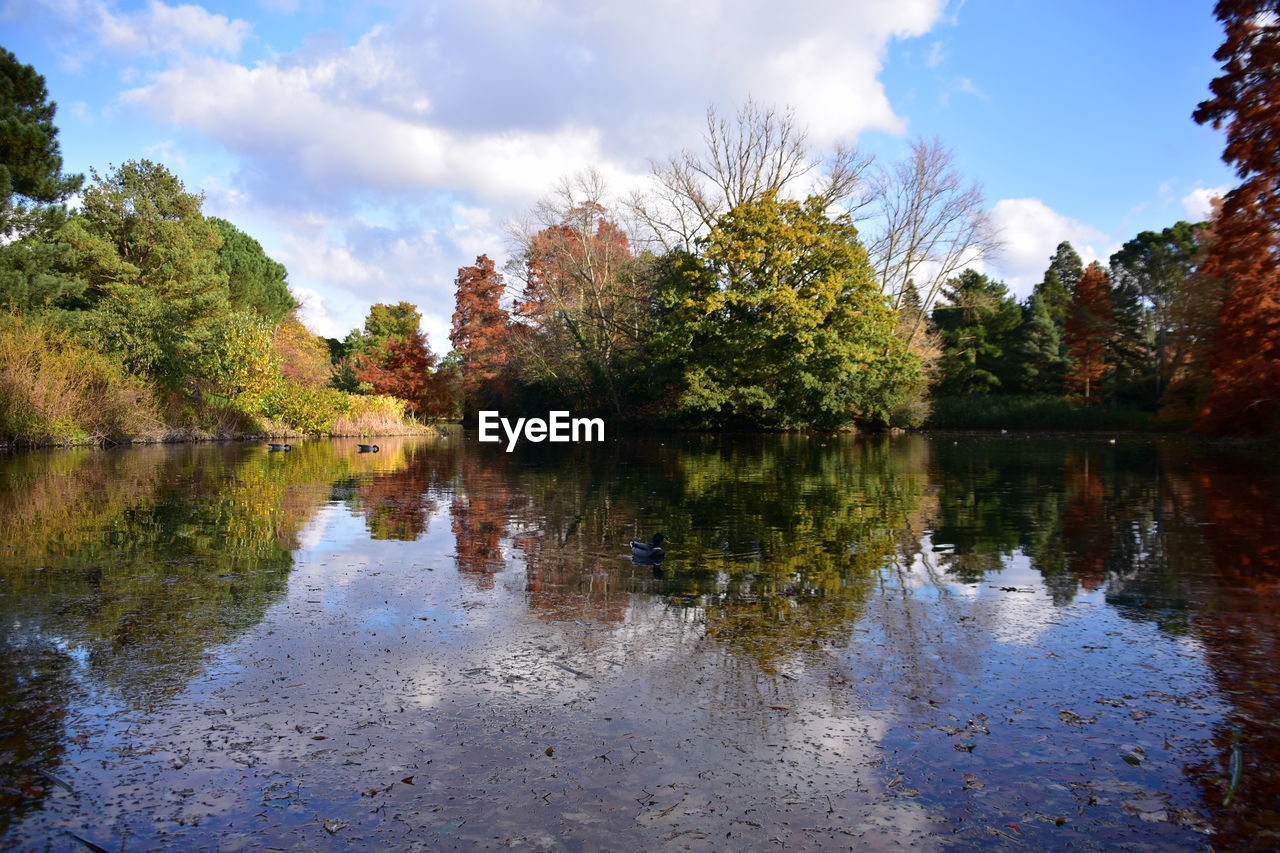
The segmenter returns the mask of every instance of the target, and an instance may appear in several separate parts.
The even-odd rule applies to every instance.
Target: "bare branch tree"
[[[684,151],[652,166],[653,188],[630,199],[631,212],[663,249],[688,249],[724,213],[739,205],[757,200],[769,191],[784,195],[789,192],[820,197],[828,206],[843,205],[851,213],[866,204],[862,176],[872,159],[853,148],[839,144],[826,158],[816,156],[807,144],[805,131],[797,126],[793,110],[781,112],[747,101],[732,121],[720,117],[714,107],[708,108],[703,153]]]
[[[985,209],[985,199],[978,184],[963,185],[950,152],[938,141],[916,140],[905,160],[880,171],[872,182],[872,206],[879,229],[869,248],[884,293],[896,310],[901,308],[911,282],[920,294],[922,304],[906,337],[910,345],[944,283],[968,266],[994,255],[999,247],[998,235]]]
[[[635,276],[635,258],[628,235],[606,209],[607,189],[603,178],[593,169],[562,180],[550,197],[537,203],[526,222],[511,229],[515,249],[509,270],[523,286],[514,297],[514,314],[529,333],[520,337],[522,354],[534,368],[547,376],[575,380],[587,394],[607,397],[610,405],[621,412],[621,401],[615,379],[616,361],[634,352],[646,337],[652,314],[646,291]]]

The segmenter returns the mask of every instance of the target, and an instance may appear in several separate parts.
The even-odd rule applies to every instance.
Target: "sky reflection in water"
[[[64,850],[70,832],[109,848],[366,846],[399,849],[512,845],[540,849],[872,848],[905,841],[920,847],[1275,848],[1280,707],[1275,680],[1280,560],[1267,520],[1280,517],[1280,481],[1255,450],[1176,442],[986,438],[662,437],[575,448],[528,447],[509,455],[455,434],[447,440],[385,441],[382,453],[357,455],[353,442],[310,442],[285,455],[246,445],[34,452],[0,457],[0,509],[7,531],[0,557],[0,846]],[[673,544],[658,567],[633,562],[625,542],[662,530]]]

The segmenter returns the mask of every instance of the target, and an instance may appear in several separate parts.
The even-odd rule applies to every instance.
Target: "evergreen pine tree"
[[[1075,287],[1084,269],[1081,258],[1068,241],[1063,241],[1057,247],[1042,282],[1036,285],[1034,292],[1042,297],[1051,316],[1060,329],[1063,327]]]
[[[68,246],[51,238],[67,217],[62,203],[82,185],[82,175],[64,175],[54,119],[57,105],[48,101],[44,78],[31,66],[21,64],[13,53],[0,47],[0,307],[21,311],[51,307],[81,294],[84,284],[61,272],[69,257]]]
[[[940,362],[939,392],[945,394],[982,394],[1010,388],[1016,378],[1007,352],[1016,338],[1022,319],[1021,313],[1004,284],[972,270],[966,270],[950,282],[944,292],[948,303],[935,308],[931,316],[942,340],[943,352]]]
[[[1032,293],[1023,309],[1023,323],[1019,340],[1013,351],[1019,377],[1019,389],[1026,393],[1058,395],[1062,393],[1065,366],[1063,333],[1059,326],[1055,323],[1044,298],[1040,293]]]

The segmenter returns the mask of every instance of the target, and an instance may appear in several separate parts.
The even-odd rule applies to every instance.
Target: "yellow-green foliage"
[[[280,378],[266,393],[241,398],[247,413],[288,429],[306,434],[359,435],[397,433],[406,431],[405,402],[394,397],[357,395],[330,388],[318,388],[294,384]]]
[[[65,332],[37,319],[0,314],[0,438],[31,443],[82,443],[115,437],[159,434],[163,429],[152,390],[146,382],[131,375],[94,350],[72,340]]]
[[[309,387],[292,384],[280,379],[263,393],[242,397],[246,412],[306,434],[329,434],[337,418],[346,413],[349,408],[348,395],[335,389]]]
[[[211,335],[202,358],[201,373],[213,392],[233,399],[242,395],[249,399],[261,396],[279,381],[280,371],[272,344],[272,330],[266,322],[250,312],[235,311],[215,319],[211,325]]]
[[[406,406],[404,401],[394,397],[382,395],[359,395],[347,394],[349,406],[347,412],[335,420],[331,430],[334,435],[370,435],[403,432],[405,428]]]

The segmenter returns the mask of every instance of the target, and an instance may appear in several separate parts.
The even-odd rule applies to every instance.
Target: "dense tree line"
[[[306,433],[400,427],[404,413],[434,414],[427,402],[444,396],[420,380],[435,362],[421,337],[415,308],[411,330],[396,326],[393,308],[375,306],[366,329],[347,347],[336,371],[328,347],[301,324],[284,267],[269,257],[257,241],[230,222],[203,214],[202,200],[161,164],[139,159],[85,178],[63,173],[54,115],[41,75],[0,48],[0,341],[0,440],[71,441],[120,436],[298,431]],[[349,363],[360,390],[376,396],[355,396],[340,390]]]
[[[1060,243],[1028,298],[1019,303],[1005,285],[974,268],[996,247],[977,189],[961,182],[941,145],[916,143],[905,160],[866,179],[867,163],[843,148],[824,159],[809,153],[789,117],[748,104],[734,125],[709,116],[707,154],[682,154],[655,169],[653,194],[611,201],[599,176],[589,173],[567,181],[535,210],[503,278],[487,255],[458,271],[451,359],[458,412],[465,415],[481,407],[566,407],[641,422],[703,428],[817,428],[916,426],[925,421],[931,404],[961,399],[1015,402],[1044,427],[1059,427],[1064,406],[1097,413],[1090,423],[1128,425],[1144,420],[1168,427],[1189,427],[1214,382],[1210,354],[1227,288],[1208,264],[1218,240],[1216,223],[1180,223],[1135,235],[1104,263],[1085,263],[1069,242]],[[835,175],[816,182],[823,191],[800,198],[795,181],[825,164]]]
[[[539,412],[554,407],[609,416],[619,422],[710,429],[879,428],[942,423],[954,400],[1004,413],[1018,407],[1054,427],[1063,412],[1134,413],[1157,424],[1215,430],[1275,431],[1280,409],[1280,221],[1278,33],[1273,9],[1258,0],[1222,0],[1216,12],[1227,28],[1223,73],[1194,117],[1227,128],[1226,157],[1242,179],[1207,223],[1180,222],[1136,235],[1104,263],[1085,263],[1069,243],[1061,242],[1029,297],[1020,302],[981,269],[999,247],[979,187],[963,179],[940,142],[916,141],[899,162],[880,167],[847,145],[816,151],[792,115],[749,102],[731,119],[709,110],[703,148],[656,161],[647,190],[615,199],[594,171],[568,178],[530,212],[501,269],[487,254],[458,270],[450,354],[438,361],[421,330],[421,313],[412,302],[373,305],[363,326],[340,340],[315,338],[300,322],[284,269],[232,223],[202,214],[202,200],[162,165],[141,159],[85,179],[64,173],[44,80],[7,51],[0,55],[0,229],[1,428],[6,435],[136,432],[146,420],[241,429],[266,424],[320,432],[368,420],[370,399],[393,401],[385,415],[470,418],[480,407]],[[78,411],[53,405],[66,399],[82,401]]]

